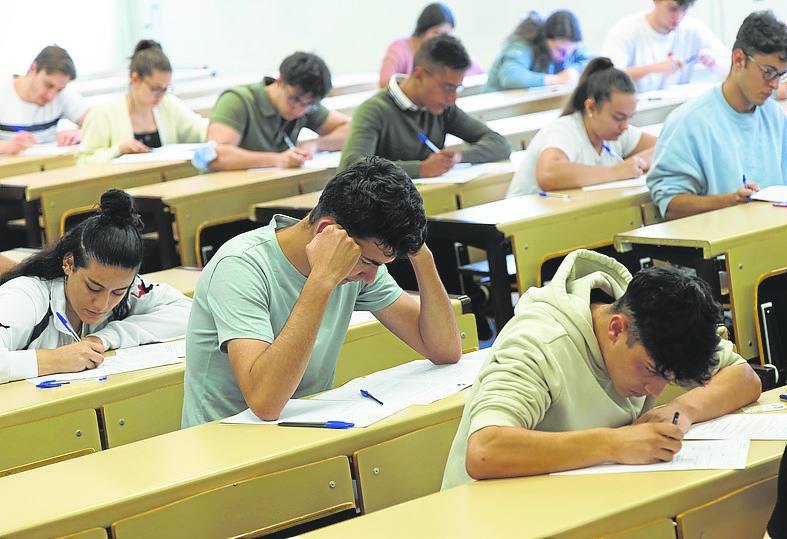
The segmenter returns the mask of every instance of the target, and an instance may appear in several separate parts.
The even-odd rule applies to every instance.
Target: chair
[[[234,215],[203,222],[197,227],[195,244],[197,265],[202,268],[207,264],[218,249],[230,239],[238,235],[255,229],[261,227],[260,223],[255,222],[248,219],[247,215]]]
[[[772,365],[771,369],[776,369],[779,375],[776,382],[787,374],[787,361],[785,344],[782,335],[782,328],[787,327],[787,268],[781,268],[761,275],[755,282],[754,301],[754,312],[756,333],[760,357],[763,365]]]

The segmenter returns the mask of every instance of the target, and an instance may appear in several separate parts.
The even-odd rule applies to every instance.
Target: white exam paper
[[[152,163],[172,161],[191,161],[195,151],[202,143],[185,143],[183,144],[171,144],[162,146],[158,148],[152,148],[150,152],[146,153],[126,154],[120,156],[112,160],[112,164],[137,164]]]
[[[762,188],[761,190],[752,194],[751,200],[756,200],[768,202],[776,202],[787,203],[787,186],[783,185],[775,185]]]
[[[428,185],[431,184],[462,184],[483,176],[506,173],[509,172],[513,174],[514,170],[514,164],[510,162],[497,162],[471,165],[465,164],[459,164],[447,172],[440,176],[432,178],[417,178],[413,180],[418,184]]]
[[[637,187],[641,187],[646,185],[646,178],[644,175],[637,178],[615,181],[581,187],[583,191],[596,191],[622,188]]]
[[[787,440],[787,414],[781,413],[763,415],[741,414],[726,415],[712,420],[693,425],[686,435],[684,439],[722,440],[727,439],[764,440]]]

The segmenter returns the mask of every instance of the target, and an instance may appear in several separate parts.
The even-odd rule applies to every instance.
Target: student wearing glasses
[[[504,49],[499,53],[490,69],[485,91],[497,91],[507,89],[540,87],[550,85],[575,83],[589,60],[589,55],[581,44],[582,34],[576,14],[566,10],[557,10],[543,21],[536,12],[531,12],[526,19],[522,21],[508,38]]]
[[[452,34],[455,27],[454,17],[449,7],[443,3],[437,2],[426,6],[418,17],[415,30],[411,36],[399,38],[390,44],[384,57],[380,71],[379,86],[384,89],[394,74],[409,74],[413,68],[414,55],[423,42],[433,37],[444,34]],[[483,73],[483,69],[476,62],[471,60],[471,64],[465,75],[471,75]]]
[[[6,78],[0,85],[0,154],[16,154],[37,143],[48,143],[55,142],[60,146],[79,144],[80,134],[78,129],[57,131],[57,126],[60,119],[65,118],[81,126],[87,110],[78,93],[67,85],[76,78],[76,70],[72,59],[66,50],[56,45],[46,47],[38,54],[25,75]]]
[[[661,89],[667,85],[689,83],[692,77],[694,65],[699,63],[715,73],[720,80],[726,73],[729,60],[729,51],[704,23],[685,14],[696,0],[654,0],[652,9],[645,13],[640,13],[623,18],[609,29],[602,50],[602,55],[610,57],[619,69],[624,69],[636,83],[639,92]]]
[[[412,73],[408,76],[398,75],[391,77],[387,87],[362,104],[354,113],[350,136],[342,154],[339,171],[368,155],[376,155],[393,161],[413,178],[439,176],[451,169],[457,162],[480,163],[503,160],[509,158],[511,147],[506,139],[460,109],[455,103],[465,72],[470,64],[469,56],[459,40],[449,35],[441,35],[425,41],[416,54]],[[447,134],[453,134],[468,144],[462,151],[443,149]],[[422,134],[431,141],[432,149],[419,139]]]
[[[137,45],[131,58],[129,89],[126,93],[115,97],[101,106],[95,107],[88,115],[83,128],[82,143],[78,157],[79,162],[105,162],[124,154],[144,153],[167,144],[205,142],[208,121],[189,109],[180,99],[169,93],[172,76],[172,68],[169,60],[163,52],[159,43],[151,40],[142,40]]]
[[[733,46],[731,69],[724,83],[695,100],[679,107],[667,118],[655,148],[652,167],[646,180],[653,200],[664,218],[672,219],[748,202],[752,193],[767,185],[781,185],[787,183],[787,117],[777,102],[771,98],[787,68],[787,26],[769,11],[751,13],[742,23]]]
[[[265,77],[262,82],[235,87],[222,93],[211,112],[208,139],[216,144],[215,155],[208,159],[210,170],[229,170],[265,167],[298,168],[317,151],[337,151],[342,148],[349,130],[349,117],[320,105],[320,101],[331,91],[331,74],[325,62],[315,54],[297,52],[285,58],[280,66],[278,79]],[[305,128],[311,129],[319,135],[318,139],[296,146],[300,131]]]

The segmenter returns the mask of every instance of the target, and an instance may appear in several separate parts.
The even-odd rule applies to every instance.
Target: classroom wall
[[[283,57],[297,49],[315,52],[323,56],[335,73],[376,71],[388,43],[393,39],[411,32],[418,14],[428,0],[301,0],[294,2],[275,0],[145,0],[137,3],[143,23],[128,33],[135,40],[144,35],[160,39],[171,58],[179,65],[209,64],[224,73],[270,72],[276,68]],[[522,15],[532,8],[544,14],[561,7],[574,10],[581,20],[587,45],[594,51],[599,50],[609,24],[623,15],[644,10],[653,4],[650,0],[605,0],[593,2],[582,0],[551,1],[533,0],[527,2],[508,0],[448,0],[457,20],[457,35],[463,40],[473,56],[485,66],[490,64],[507,34],[514,28]],[[783,0],[698,0],[690,12],[705,22],[730,46],[740,22],[751,10],[772,8],[787,18],[787,3]]]

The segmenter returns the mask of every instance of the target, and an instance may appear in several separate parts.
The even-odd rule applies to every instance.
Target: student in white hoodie
[[[69,231],[53,246],[25,260],[0,278],[0,383],[55,373],[74,372],[94,368],[102,362],[104,350],[132,346],[174,338],[184,334],[191,301],[169,285],[146,283],[137,273],[143,257],[140,216],[134,212],[129,194],[114,189],[102,194],[99,212]],[[81,337],[78,343],[71,331]],[[61,314],[68,324],[59,318]]]
[[[761,388],[759,378],[727,341],[720,341],[715,330],[722,311],[705,282],[674,269],[649,268],[632,277],[619,262],[593,251],[577,250],[564,260],[552,281],[542,288],[530,288],[517,304],[514,317],[501,332],[488,359],[472,389],[448,459],[443,481],[443,490],[476,479],[526,476],[579,468],[607,462],[638,464],[668,461],[680,450],[682,437],[692,424],[726,414],[758,398]],[[653,408],[655,400],[669,380],[695,387],[663,407]],[[678,423],[672,423],[678,411]]]

